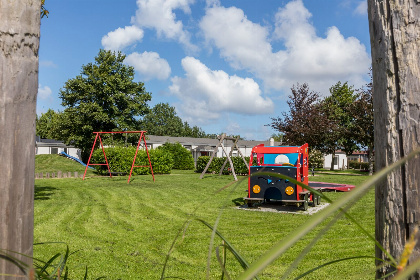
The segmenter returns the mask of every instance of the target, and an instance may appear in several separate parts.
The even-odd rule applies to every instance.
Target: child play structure
[[[285,204],[294,204],[302,208],[306,211],[310,202],[315,206],[319,204],[319,196],[314,194],[289,180],[283,177],[287,176],[308,186],[308,143],[301,146],[283,146],[279,147],[273,146],[264,146],[264,143],[253,147],[251,154],[249,164],[248,197],[244,198],[245,202],[250,206],[257,202],[268,201],[272,200],[281,202]],[[283,175],[282,179],[275,175]],[[256,166],[252,164],[256,162]],[[256,161],[253,160],[256,156]]]
[[[220,170],[219,175],[222,175],[222,173],[227,163],[228,162],[229,162],[232,174],[233,174],[235,181],[237,181],[237,177],[235,171],[232,160],[231,159],[233,151],[238,151],[248,169],[248,165],[242,153],[239,148],[238,149],[237,143],[239,139],[239,136],[235,138],[231,137],[227,137],[225,133],[220,136],[218,136],[219,142],[215,148],[205,168],[200,176],[200,179],[202,179],[204,175],[207,171],[213,159],[217,153],[218,152],[218,148],[221,147],[223,151],[226,156],[226,159]],[[228,140],[233,141],[233,144],[229,154],[227,152],[223,144],[224,140]]]
[[[88,167],[90,166],[99,165],[106,165],[110,176],[112,179],[112,175],[105,152],[101,137],[102,134],[119,134],[138,133],[140,134],[138,143],[131,168],[129,176],[127,183],[129,183],[132,174],[133,168],[138,167],[148,167],[150,168],[153,179],[154,182],[155,180],[153,170],[149,154],[147,147],[145,136],[146,131],[121,131],[117,132],[94,132],[92,133],[96,134],[94,142],[91,151],[88,162],[87,162],[85,171],[83,177],[83,181],[85,178],[86,172]],[[146,152],[148,157],[149,165],[143,166],[135,166],[135,163],[137,155],[140,145],[143,140],[145,149]],[[90,163],[90,161],[98,139],[105,159],[105,163]]]

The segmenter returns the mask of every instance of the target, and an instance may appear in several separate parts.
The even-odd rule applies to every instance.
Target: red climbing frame
[[[140,135],[137,147],[135,154],[127,183],[129,184],[132,173],[134,167],[150,167],[153,179],[154,182],[155,180],[153,170],[150,158],[147,147],[145,136],[146,131],[122,131],[118,132],[92,132],[97,135],[96,136],[92,147],[88,162],[83,176],[84,181],[85,177],[89,165],[106,165],[108,169],[111,179],[112,175],[110,169],[105,152],[104,148],[102,143],[101,134],[117,134],[136,133],[140,133]],[[149,162],[149,166],[135,166],[135,163],[140,144],[142,140],[143,140],[148,158]],[[90,162],[98,137],[99,139],[100,145],[102,149],[106,163],[95,163],[91,164]]]

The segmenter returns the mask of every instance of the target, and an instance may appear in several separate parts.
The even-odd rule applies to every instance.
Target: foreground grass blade
[[[201,219],[196,219],[205,225],[210,229],[214,231],[216,235],[220,237],[225,243],[226,248],[233,254],[243,268],[245,269],[249,268],[249,264],[246,261],[240,254],[221,233],[216,229],[214,229],[212,225]]]
[[[49,268],[54,260],[60,256],[62,255],[59,253],[57,253],[57,254],[50,258],[44,265],[40,270],[39,273],[47,273],[47,268]]]
[[[384,253],[390,260],[392,265],[396,267],[397,266],[397,262],[396,261],[391,254],[389,254],[375,238],[372,234],[371,234],[355,219],[346,212],[343,208],[339,208],[339,210],[343,212],[346,217],[347,218],[355,224],[358,228],[362,230],[365,235],[371,240],[372,240],[379,249],[384,252]],[[277,177],[282,179],[286,179],[295,184],[301,186],[301,187],[306,189],[313,193],[318,195],[324,200],[332,204],[332,200],[322,193],[308,186],[301,182],[300,182],[293,178],[280,174],[265,172],[261,172],[253,175],[251,176],[264,175],[268,175],[273,177]]]
[[[214,232],[218,236],[225,242],[224,246],[231,252],[242,267],[243,269],[247,269],[249,268],[249,264],[247,262],[233,246],[218,230],[213,228],[212,225],[201,219],[196,219],[205,225]],[[255,279],[259,279],[256,275],[255,278]]]
[[[339,259],[329,262],[322,264],[312,269],[307,271],[300,275],[295,278],[294,279],[294,280],[298,280],[315,271],[326,266],[344,261],[355,259],[360,259],[365,258],[376,259],[375,257],[369,256],[354,256],[356,257],[351,257]]]
[[[0,249],[0,259],[3,259],[7,261],[12,263],[18,267],[21,272],[25,273],[26,269],[28,266],[24,263],[21,261],[17,259],[12,256],[11,256],[6,253],[4,253],[4,251]]]
[[[166,255],[164,263],[162,270],[161,276],[161,280],[165,279],[165,274],[167,265],[169,261],[170,256],[175,247],[176,243],[178,239],[181,235],[182,232],[184,237],[186,229],[188,228],[189,224],[192,221],[189,219],[185,221],[182,227],[178,232],[176,236],[172,242],[169,250],[167,254]]]
[[[373,186],[384,178],[387,174],[391,172],[396,168],[400,166],[420,153],[420,148],[410,153],[408,156],[379,171],[378,173],[361,185],[332,203],[322,211],[315,214],[309,221],[298,228],[293,235],[290,235],[278,243],[271,249],[263,255],[238,277],[238,280],[252,279],[267,266],[279,257],[283,253],[300,239],[328,217],[343,207],[350,202],[355,201],[364,195]]]

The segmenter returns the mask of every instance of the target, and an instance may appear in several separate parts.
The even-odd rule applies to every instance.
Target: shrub
[[[235,171],[236,174],[242,174],[247,175],[248,173],[248,169],[245,164],[242,158],[243,157],[231,157],[232,161]],[[214,157],[207,171],[205,172],[210,173],[219,173],[221,168],[226,160],[226,157],[220,157],[222,158]],[[197,163],[196,172],[200,173],[203,172],[210,158],[209,156],[202,156],[197,159]],[[225,175],[230,173],[230,166],[229,162],[227,162],[223,171]],[[245,157],[246,162],[248,163],[249,161],[249,157]]]
[[[170,143],[168,142],[163,145],[159,147],[158,146],[158,150],[162,150],[172,155],[174,162],[173,169],[188,170],[193,170],[194,168],[194,160],[190,151],[182,146],[180,143]]]
[[[349,168],[356,169],[365,170],[369,170],[369,163],[367,162],[350,161],[349,161],[348,160],[348,164]]]
[[[125,174],[129,174],[130,172],[136,149],[135,147],[115,147],[111,148],[105,148],[106,155],[111,172],[117,172]],[[171,173],[173,162],[172,155],[162,150],[155,150],[151,149],[149,153],[154,173],[159,174],[167,174]],[[137,154],[135,166],[148,166],[149,164],[148,158],[145,150],[139,150]],[[96,149],[92,156],[91,163],[105,163],[105,161],[102,149]],[[137,167],[133,169],[133,175],[140,175],[151,174],[151,171],[149,167]],[[96,165],[95,168],[99,174],[107,174],[108,172],[106,165]]]
[[[309,167],[312,168],[321,168],[323,167],[324,159],[323,153],[319,151],[314,149],[310,149],[309,152]]]

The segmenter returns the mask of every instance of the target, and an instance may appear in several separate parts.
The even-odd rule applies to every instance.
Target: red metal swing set
[[[121,134],[136,133],[140,133],[140,135],[136,151],[134,157],[129,176],[127,183],[129,183],[131,178],[132,172],[135,167],[150,167],[151,172],[153,179],[154,182],[155,180],[153,170],[150,158],[147,147],[145,136],[146,131],[120,131],[116,132],[92,132],[96,135],[86,167],[83,177],[84,181],[87,170],[89,166],[100,165],[106,165],[109,172],[110,177],[112,178],[111,170],[110,169],[103,144],[102,143],[101,134]],[[135,166],[135,163],[139,148],[142,140],[143,140],[146,152],[148,157],[149,165],[137,166]],[[99,139],[100,144],[105,160],[106,163],[90,163],[91,158],[97,141]]]

